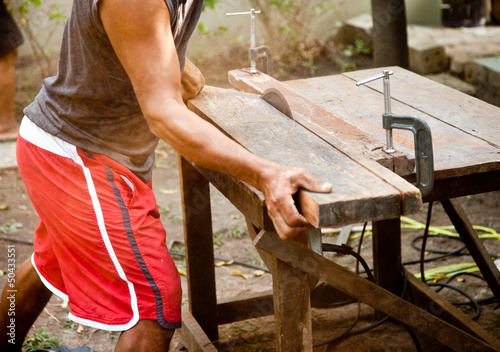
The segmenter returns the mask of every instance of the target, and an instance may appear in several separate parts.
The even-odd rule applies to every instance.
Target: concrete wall
[[[223,35],[207,37],[198,32],[194,35],[190,51],[195,52],[215,50],[223,50],[224,44],[230,42],[242,39],[248,41],[250,30],[250,18],[227,17],[225,13],[230,12],[248,11],[250,7],[247,0],[221,0],[214,10],[208,10],[203,13],[200,21],[214,32],[220,26],[228,27],[228,31]],[[53,5],[57,5],[61,13],[66,15],[70,12],[72,0],[42,0],[43,4],[40,8],[31,7],[29,16],[31,25],[40,43],[48,53],[59,51],[63,28],[63,21],[49,19],[48,13]],[[323,38],[330,36],[335,29],[336,22],[353,17],[359,14],[371,12],[371,0],[336,0],[337,11],[324,23],[317,27],[318,37]],[[407,22],[425,25],[439,25],[441,15],[440,8],[441,0],[406,0]],[[27,39],[20,50],[21,55],[31,55],[31,49]],[[257,37],[259,35],[257,23]]]

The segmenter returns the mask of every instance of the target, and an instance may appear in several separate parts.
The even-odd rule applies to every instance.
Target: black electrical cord
[[[360,254],[361,246],[364,236],[367,224],[365,223],[361,234],[357,252],[354,252],[351,247],[344,245],[340,246],[331,244],[322,244],[323,251],[331,251],[339,253],[351,255],[356,258],[356,273],[359,274],[359,264],[361,264],[370,281],[374,282],[372,271]],[[354,331],[352,330],[359,320],[361,308],[361,303],[358,299],[357,303],[358,305],[357,313],[355,318],[347,330],[335,337],[324,342],[314,345],[314,347],[318,347],[333,343],[348,337],[368,331],[379,326],[389,319],[389,316],[386,316],[377,322]],[[420,344],[416,336],[410,328],[403,324],[403,325],[408,332],[413,341],[418,352],[422,352]],[[403,267],[403,286],[401,294],[401,297],[405,297],[408,284],[408,276],[407,272]]]
[[[420,263],[421,280],[428,286],[433,287],[439,287],[434,291],[438,292],[445,288],[453,290],[466,297],[469,301],[461,302],[449,302],[455,305],[472,305],[476,311],[475,315],[470,318],[475,320],[480,316],[481,310],[479,304],[493,301],[495,297],[489,297],[479,301],[474,298],[465,291],[450,284],[451,281],[458,276],[463,275],[470,275],[484,280],[483,276],[469,273],[458,273],[450,277],[443,283],[427,283],[424,270],[424,263],[433,261],[451,256],[471,255],[467,252],[463,253],[461,252],[466,248],[465,244],[464,246],[454,251],[443,251],[431,249],[426,249],[426,244],[429,234],[430,221],[432,210],[432,201],[429,205],[425,227],[423,236],[419,236],[413,239],[411,244],[413,248],[420,250],[420,260],[402,263],[405,265]],[[426,252],[436,253],[441,255],[425,259],[424,257]],[[461,241],[460,237],[455,237],[438,235],[435,237],[445,237],[447,238]],[[417,247],[415,242],[422,237],[422,244],[420,248]],[[496,255],[492,255],[492,257],[497,257]]]
[[[323,251],[328,252],[334,252],[343,254],[350,255],[356,258],[357,262],[360,262],[363,267],[364,268],[369,280],[373,282],[374,282],[374,278],[368,265],[364,259],[356,252],[350,247],[344,244],[340,246],[335,244],[323,243],[322,246]]]
[[[18,243],[32,245],[35,243],[32,241],[26,240],[13,238],[9,237],[0,237],[0,241],[1,240]]]
[[[358,245],[357,254],[360,255],[361,251],[362,244],[364,237],[365,231],[368,223],[366,221],[363,226]],[[359,270],[359,261],[356,261],[356,274],[360,275]]]
[[[427,283],[427,286],[431,287],[436,286],[440,287],[440,290],[444,288],[446,288],[454,290],[458,292],[462,295],[469,299],[471,305],[472,304],[473,305],[476,311],[475,315],[471,317],[472,320],[476,320],[480,315],[481,311],[480,307],[477,301],[465,291],[458,288],[452,285],[441,283],[435,282],[437,283]]]
[[[214,257],[214,260],[229,262],[239,265],[244,266],[258,270],[261,270],[268,273],[270,272],[270,270],[266,268],[251,264],[251,263],[244,262],[235,260],[225,259],[227,258]],[[178,252],[169,250],[170,255],[184,257],[186,256],[185,253]]]
[[[457,273],[451,276],[443,283],[448,284],[452,281],[452,280],[460,276],[471,276],[477,278],[481,280],[484,280],[484,276],[473,273],[465,272],[460,272],[462,273]],[[491,297],[484,298],[480,300],[475,299],[475,301],[479,304],[484,304],[491,303],[496,299],[494,295],[489,296]],[[463,301],[465,302],[449,302],[455,305],[468,305],[471,303],[467,301]],[[439,290],[435,291],[439,293]]]
[[[433,201],[429,202],[427,215],[426,224],[423,237],[422,244],[422,248],[420,256],[420,263],[421,279],[424,284],[426,282],[425,278],[424,267],[424,263],[425,249],[428,236],[431,218]]]

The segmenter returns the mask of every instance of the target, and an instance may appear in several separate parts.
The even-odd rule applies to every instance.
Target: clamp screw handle
[[[250,15],[251,19],[251,39],[250,52],[254,51],[256,48],[256,36],[255,32],[256,32],[255,16],[256,14],[260,14],[261,12],[260,10],[256,10],[252,8],[250,11],[244,12],[226,13],[226,16]],[[253,74],[259,72],[256,68],[256,62],[255,58],[250,57],[251,63],[251,67],[250,72]]]

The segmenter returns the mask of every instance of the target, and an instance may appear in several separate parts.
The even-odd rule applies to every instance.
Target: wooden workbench
[[[253,153],[281,164],[304,167],[313,175],[335,185],[330,195],[300,191],[298,200],[304,214],[315,227],[295,241],[281,241],[273,231],[262,194],[248,185],[219,173],[204,169],[181,158],[180,162],[190,305],[184,316],[182,333],[189,350],[211,351],[216,350],[210,342],[218,339],[217,324],[271,314],[273,301],[276,320],[278,351],[312,351],[310,304],[310,289],[319,280],[354,298],[358,299],[414,329],[457,351],[500,351],[500,342],[449,304],[413,278],[409,278],[409,288],[404,300],[398,296],[402,279],[400,231],[399,216],[419,212],[424,201],[440,200],[471,247],[478,250],[477,258],[484,258],[481,247],[454,197],[500,189],[500,167],[499,146],[494,144],[500,135],[495,119],[500,113],[499,109],[397,67],[392,67],[391,88],[394,113],[419,116],[428,123],[434,137],[435,189],[422,201],[419,190],[410,183],[414,178],[413,136],[405,131],[393,133],[397,153],[388,156],[382,149],[385,143],[385,132],[381,127],[381,115],[384,110],[381,81],[357,88],[353,82],[381,73],[381,69],[280,83],[263,74],[251,75],[243,71],[230,71],[230,82],[244,92],[208,87],[190,104],[192,109]],[[265,259],[273,274],[273,294],[217,302],[214,275],[209,183],[218,188],[246,217],[257,248],[267,254]],[[377,284],[365,280],[321,256],[321,227],[354,223],[372,220],[374,231],[374,267]],[[271,87],[276,88],[286,97],[294,116],[292,120],[262,100],[258,94]],[[498,273],[486,259],[479,267],[490,274],[489,287],[498,283]],[[427,312],[430,306],[441,308],[439,318]]]

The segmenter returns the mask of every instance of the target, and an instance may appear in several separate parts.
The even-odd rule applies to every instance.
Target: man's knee
[[[167,351],[175,330],[167,329],[163,328],[156,320],[140,320],[135,326],[128,330],[123,332],[120,337],[115,349],[115,352],[122,352],[135,351],[139,352],[146,351],[150,352],[163,351]]]

